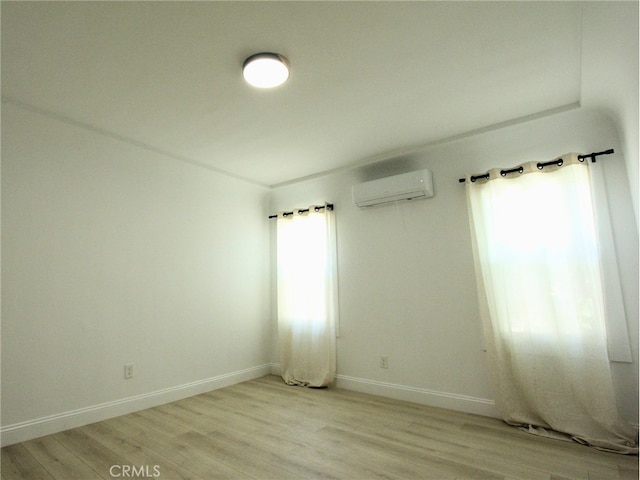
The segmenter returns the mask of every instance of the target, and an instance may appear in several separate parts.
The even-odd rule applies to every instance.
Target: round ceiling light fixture
[[[251,85],[258,88],[274,88],[284,83],[289,77],[289,62],[284,56],[275,53],[263,52],[251,56],[246,59],[243,65],[243,75],[246,81]]]

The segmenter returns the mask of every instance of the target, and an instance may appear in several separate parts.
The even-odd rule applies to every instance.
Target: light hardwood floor
[[[2,448],[2,479],[80,480],[124,478],[157,478],[163,480],[194,479],[456,479],[524,479],[528,480],[597,479],[638,479],[638,457],[602,452],[581,445],[533,436],[493,419],[337,389],[309,389],[285,386],[279,377],[268,376],[166,405]]]

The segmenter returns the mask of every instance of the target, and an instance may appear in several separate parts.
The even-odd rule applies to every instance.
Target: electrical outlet
[[[388,361],[388,357],[386,356],[381,356],[380,359],[380,368],[384,369],[388,369],[389,367]]]
[[[124,377],[125,379],[129,379],[133,378],[133,371],[134,365],[132,364],[128,364],[124,366]]]

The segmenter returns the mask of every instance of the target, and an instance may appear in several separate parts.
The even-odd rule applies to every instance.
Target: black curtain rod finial
[[[592,163],[596,163],[596,157],[603,155],[608,155],[613,154],[615,153],[614,149],[609,149],[604,151],[598,152],[593,152],[589,154],[582,155],[578,155],[578,159],[581,161],[585,159],[590,158]]]

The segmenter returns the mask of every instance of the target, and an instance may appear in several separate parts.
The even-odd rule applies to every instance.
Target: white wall
[[[172,159],[9,104],[2,107],[2,437],[5,444],[197,393],[268,373],[270,340],[268,269],[268,225],[265,206],[267,189]],[[134,379],[124,380],[123,365],[134,363]]]
[[[338,341],[338,384],[350,388],[485,414],[492,414],[492,390],[480,324],[464,187],[457,180],[467,173],[480,173],[494,166],[510,167],[530,160],[549,160],[568,152],[589,152],[620,147],[617,133],[608,118],[594,111],[579,109],[447,143],[436,145],[402,158],[341,172],[277,188],[271,193],[271,208],[273,212],[326,201],[334,202],[336,209],[339,260],[340,334]],[[620,267],[634,360],[634,364],[612,364],[621,410],[628,421],[637,423],[638,389],[638,242],[623,155],[617,154],[599,160],[606,169]],[[432,169],[436,196],[430,199],[365,209],[355,208],[350,197],[351,184],[425,167]],[[389,356],[389,370],[378,368],[378,358]],[[272,359],[278,361],[275,343]]]
[[[606,2],[585,2],[583,8],[583,31],[581,105],[590,108],[596,108],[611,117],[619,132],[628,173],[637,226],[640,226],[639,215],[639,177],[640,173],[638,152],[639,132],[639,92],[638,88],[639,54],[639,2],[628,2],[604,1]]]

